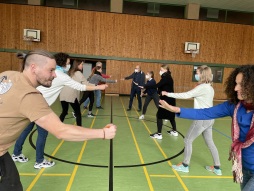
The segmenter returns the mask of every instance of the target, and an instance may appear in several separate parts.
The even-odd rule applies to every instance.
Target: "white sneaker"
[[[76,118],[75,112],[72,112],[73,117]]]
[[[35,169],[47,168],[51,167],[55,165],[55,162],[53,161],[48,161],[45,159],[44,158],[43,162],[39,163],[36,162],[34,166]]]
[[[142,115],[138,118],[141,120],[143,120],[145,118],[144,115]]]
[[[28,162],[28,158],[26,157],[22,154],[16,156],[13,154],[12,153],[12,158],[14,162],[19,162],[23,163]]]
[[[158,133],[153,133],[155,134],[150,134],[151,139],[152,138],[155,138],[161,140],[162,138],[162,134]]]
[[[167,133],[173,136],[177,136],[176,137],[178,136],[178,132],[173,130],[169,130],[171,131],[167,131]]]

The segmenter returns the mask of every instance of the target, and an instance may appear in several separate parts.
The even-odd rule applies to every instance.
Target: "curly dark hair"
[[[65,67],[66,65],[67,59],[71,57],[68,55],[68,54],[60,52],[61,53],[56,53],[54,56],[57,64],[58,66]]]
[[[228,101],[232,102],[232,103],[236,104],[240,101],[239,100],[237,97],[237,92],[234,90],[236,85],[235,79],[236,81],[236,76],[240,73],[244,74],[243,75],[243,78],[241,84],[242,92],[246,100],[252,101],[253,104],[254,102],[254,65],[244,65],[237,67],[229,76],[226,81],[225,86],[226,84],[225,93],[227,96]]]

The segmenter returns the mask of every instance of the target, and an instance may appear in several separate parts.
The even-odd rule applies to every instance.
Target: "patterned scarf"
[[[254,122],[253,124],[254,118],[254,114],[250,125],[250,129],[247,134],[245,142],[240,142],[239,140],[240,130],[239,125],[237,121],[237,112],[241,103],[245,106],[245,102],[239,102],[236,107],[234,111],[234,113],[232,121],[232,130],[231,135],[232,133],[232,139],[233,143],[232,143],[229,155],[229,160],[232,160],[233,166],[232,165],[232,170],[233,174],[234,182],[238,183],[242,183],[243,179],[242,168],[242,156],[241,152],[243,148],[246,148],[250,146],[254,141]],[[248,110],[249,108],[250,107],[246,107],[247,109]]]

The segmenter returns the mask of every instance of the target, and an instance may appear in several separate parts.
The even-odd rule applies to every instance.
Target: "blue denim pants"
[[[241,184],[241,191],[253,191],[254,187],[254,173],[248,170],[244,169],[242,169],[243,177],[243,182]]]
[[[36,162],[39,163],[43,162],[44,158],[44,152],[46,140],[48,133],[46,130],[37,125],[36,125],[37,127],[38,135],[36,143]],[[31,122],[25,129],[21,134],[16,142],[14,147],[14,151],[13,154],[16,155],[16,156],[21,154],[22,152],[23,145],[28,135],[29,135],[33,128],[35,123],[33,122]]]
[[[100,107],[101,105],[101,90],[94,90],[94,92],[96,99],[96,107]],[[84,107],[87,107],[89,103],[90,100],[89,99],[88,97],[84,103]]]

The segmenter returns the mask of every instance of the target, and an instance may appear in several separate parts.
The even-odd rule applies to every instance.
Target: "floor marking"
[[[185,191],[189,191],[188,190],[187,186],[186,186],[177,172],[178,171],[176,171],[173,169],[172,169],[175,175],[182,186],[183,187]],[[153,140],[157,146],[164,157],[164,158],[168,158],[167,156],[159,144],[156,140],[157,139],[153,139]],[[149,133],[151,133],[151,132],[144,121],[143,119],[142,122],[146,128]],[[171,168],[172,164],[170,161],[169,161],[166,162],[168,163]]]
[[[79,165],[75,165],[74,168],[73,173],[72,171],[71,177],[69,181],[67,186],[66,191],[69,191],[70,190],[72,185],[78,169]],[[87,144],[87,141],[84,141],[84,143],[80,152],[77,162],[80,162],[82,157]],[[90,127],[92,130],[92,128],[94,125],[96,119],[96,115],[93,119],[92,123]],[[97,116],[98,110],[97,108],[96,114]]]
[[[132,136],[133,140],[137,150],[141,163],[144,164],[144,162],[140,149],[136,140],[135,135],[133,131],[133,129],[129,120],[128,116],[126,112],[126,110],[123,103],[122,99],[120,99],[123,107],[124,108],[124,112],[129,126]],[[150,190],[151,191],[155,190],[154,189],[152,185],[151,180],[149,176],[148,172],[145,166],[143,166],[144,173],[148,183]]]

